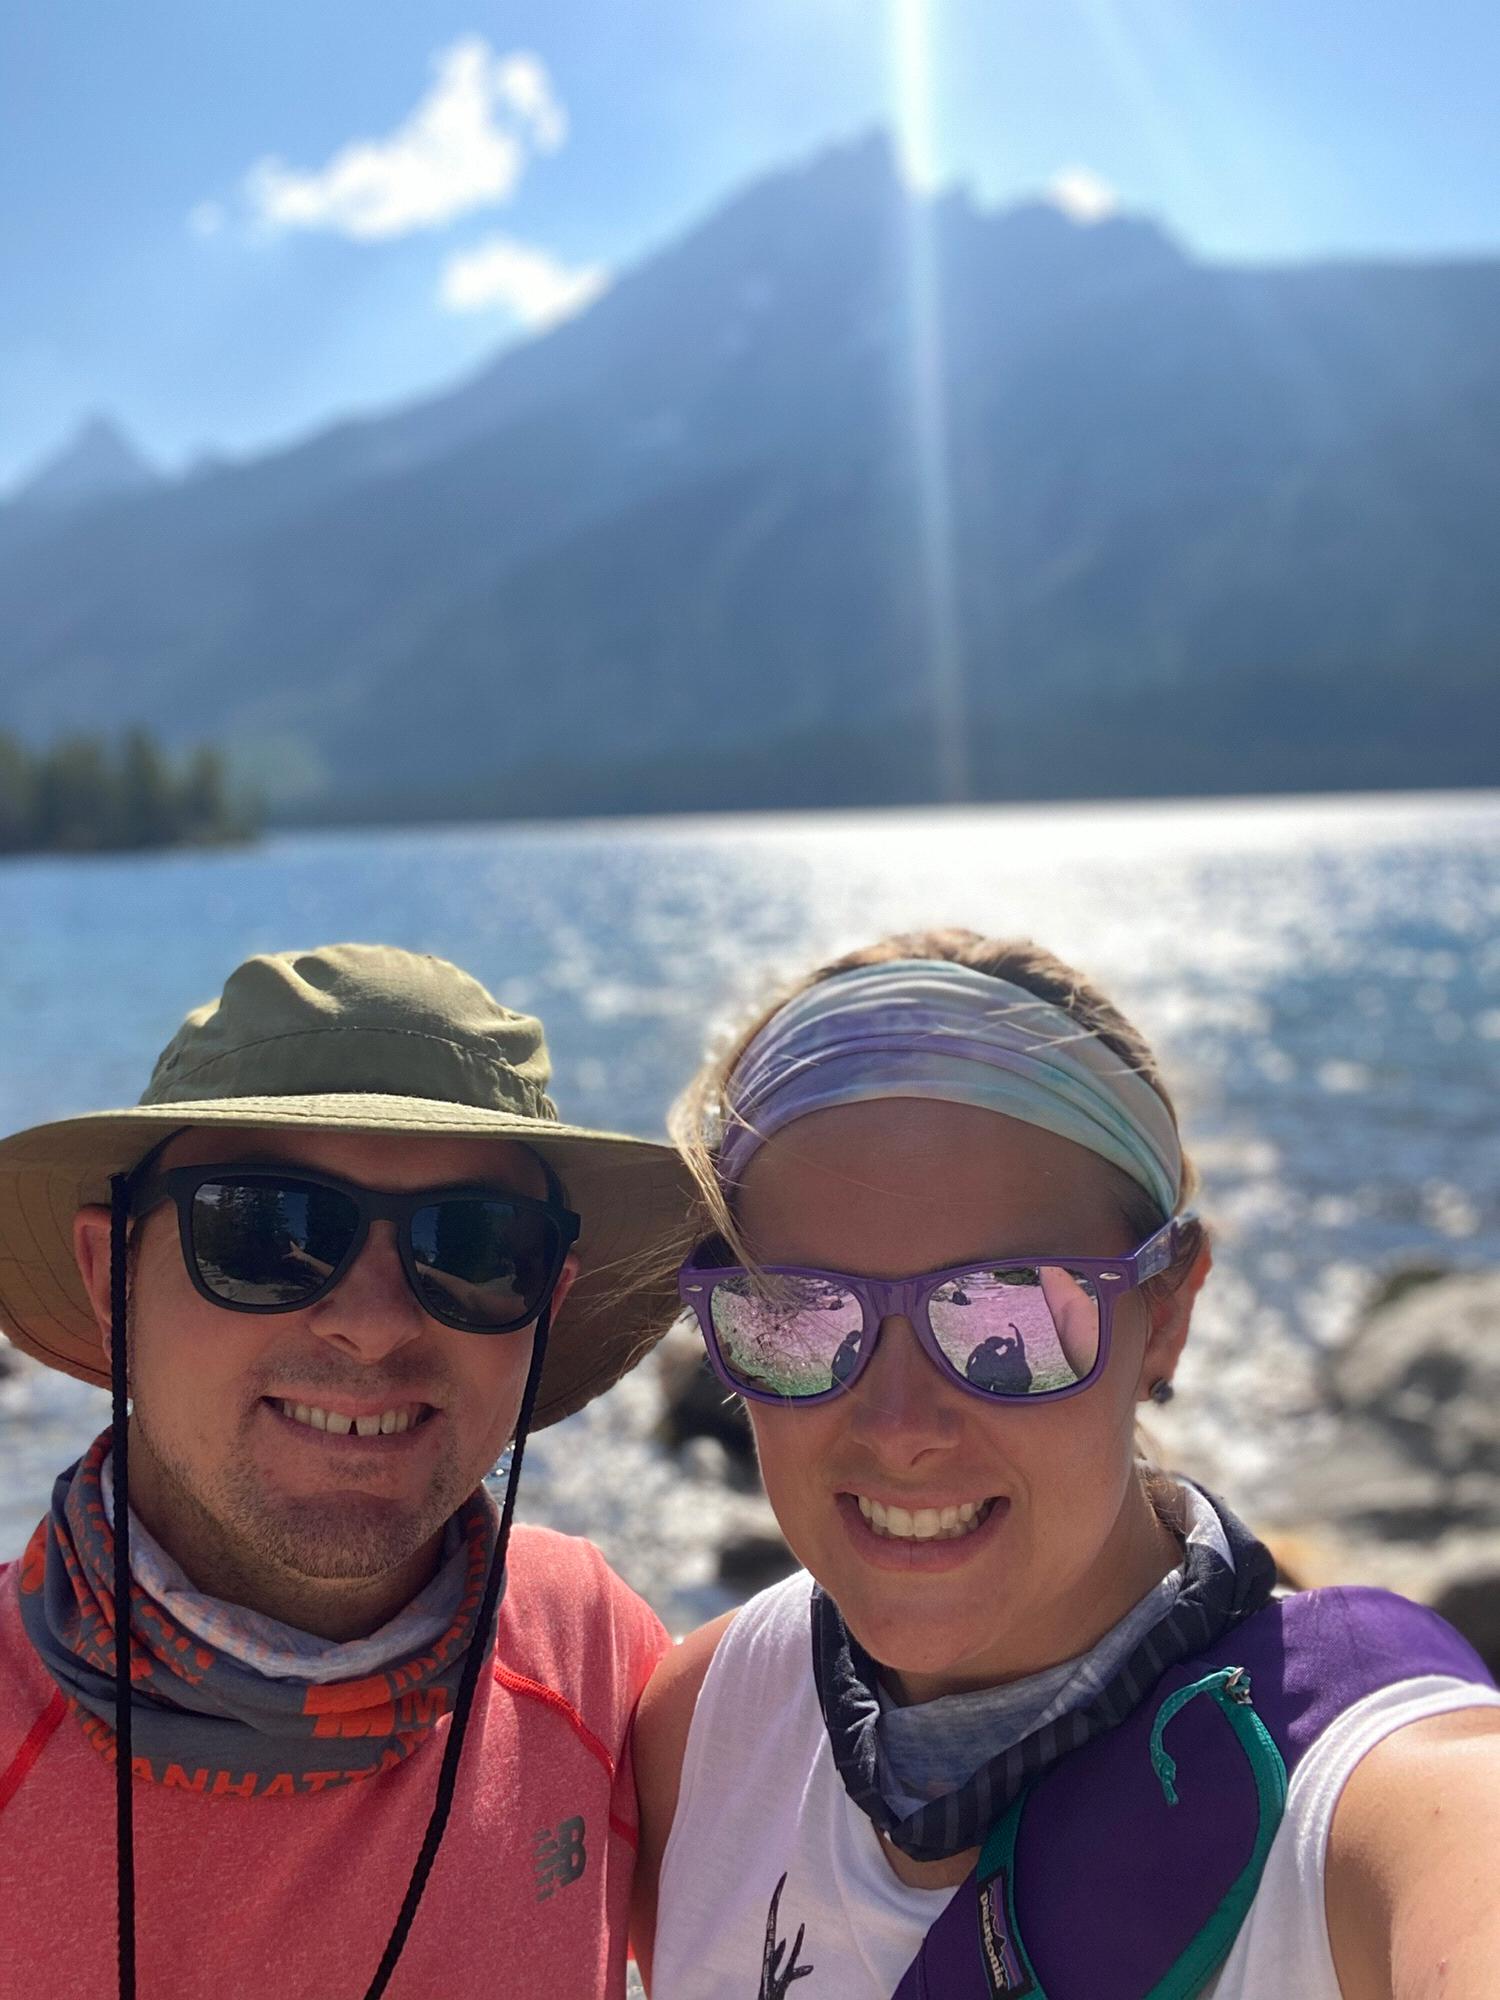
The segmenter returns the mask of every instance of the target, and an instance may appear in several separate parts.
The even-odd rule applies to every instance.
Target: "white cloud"
[[[1046,196],[1053,205],[1077,223],[1095,224],[1118,212],[1120,204],[1117,189],[1087,167],[1075,165],[1060,170],[1047,185]]]
[[[600,266],[567,267],[545,250],[504,237],[494,237],[471,251],[452,256],[444,269],[440,290],[441,303],[451,312],[468,312],[498,306],[509,310],[523,325],[538,331],[577,314],[602,293],[608,282],[608,273]]]
[[[201,238],[211,237],[221,232],[226,220],[226,214],[221,204],[213,201],[204,201],[195,205],[187,217],[187,225],[192,234]]]
[[[524,51],[498,57],[483,36],[462,39],[433,56],[434,81],[404,122],[384,138],[350,140],[318,170],[302,172],[269,155],[256,163],[245,176],[244,191],[255,218],[268,230],[327,230],[360,240],[381,240],[443,225],[472,210],[502,203],[512,195],[533,154],[556,151],[567,138],[567,119],[543,62]]]
[[[518,52],[498,62],[495,71],[495,85],[498,96],[529,126],[538,152],[558,151],[568,137],[568,115],[554,94],[548,72],[540,59],[530,53]]]

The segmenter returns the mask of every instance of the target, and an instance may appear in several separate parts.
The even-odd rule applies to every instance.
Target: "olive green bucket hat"
[[[192,1012],[162,1054],[138,1106],[50,1122],[0,1141],[0,1327],[20,1351],[84,1381],[108,1387],[109,1363],[72,1254],[72,1224],[80,1205],[109,1202],[111,1176],[131,1171],[161,1142],[187,1127],[281,1127],[422,1137],[473,1137],[522,1141],[555,1172],[582,1221],[579,1276],[552,1330],[534,1424],[556,1423],[601,1393],[644,1356],[675,1315],[676,1295],[665,1252],[685,1226],[690,1180],[675,1151],[664,1144],[564,1125],[546,1092],[551,1069],[540,1021],[500,1005],[479,982],[444,960],[387,947],[340,945],[250,958],[231,974],[219,999]]]

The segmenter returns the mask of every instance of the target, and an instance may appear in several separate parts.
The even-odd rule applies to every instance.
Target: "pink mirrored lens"
[[[856,1295],[829,1280],[764,1273],[755,1277],[745,1274],[718,1281],[711,1292],[710,1310],[720,1353],[728,1372],[748,1388],[791,1398],[823,1394],[847,1377],[859,1358],[863,1336],[864,1312]]]
[[[932,1333],[956,1373],[973,1386],[1003,1397],[1037,1395],[1072,1387],[1090,1375],[1099,1354],[1099,1307],[1092,1281],[1059,1265],[980,1268],[945,1281],[930,1297],[928,1312]]]

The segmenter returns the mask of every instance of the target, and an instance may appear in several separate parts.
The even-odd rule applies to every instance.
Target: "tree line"
[[[114,743],[88,733],[66,736],[45,749],[33,750],[9,733],[0,731],[0,853],[45,852],[100,852],[228,842],[248,838],[255,830],[250,806],[234,797],[221,754],[205,745],[174,759],[147,731],[136,728]]]

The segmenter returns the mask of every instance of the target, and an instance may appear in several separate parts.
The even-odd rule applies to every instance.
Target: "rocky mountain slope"
[[[509,353],[447,395],[254,460],[48,506],[0,507],[0,718],[30,738],[144,720],[173,738],[223,740],[285,810],[305,816],[513,813],[801,803],[1491,783],[1499,780],[1500,261],[1240,269],[1200,263],[1149,222],[1119,218],[1085,228],[1043,204],[989,213],[960,194],[914,199],[878,136],[761,182],[620,280],[585,316]]]

